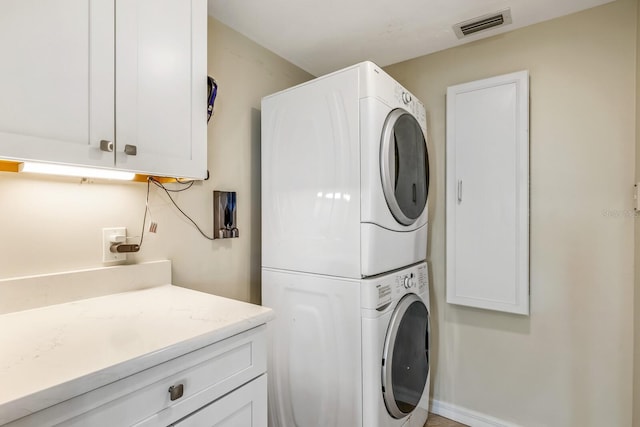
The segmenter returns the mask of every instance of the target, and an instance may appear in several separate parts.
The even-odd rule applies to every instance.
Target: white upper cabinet
[[[0,52],[3,62],[0,75],[0,159],[31,160],[119,169],[145,174],[194,178],[206,178],[206,54],[207,4],[205,0],[49,0],[44,2],[32,0],[6,0],[0,3]]]
[[[207,96],[206,65],[207,3],[203,0],[116,0],[116,163],[119,168],[139,172],[172,176],[206,178],[206,118]]]
[[[114,141],[114,44],[114,0],[5,0],[0,3],[0,55],[2,62],[0,69],[0,159],[37,160],[105,167],[113,166],[113,154],[100,151],[100,140]]]

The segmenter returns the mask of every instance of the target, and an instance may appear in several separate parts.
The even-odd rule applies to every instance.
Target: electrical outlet
[[[113,262],[122,261],[126,260],[126,253],[113,253],[109,250],[112,243],[117,242],[125,243],[126,239],[127,232],[126,227],[113,227],[111,228],[103,228],[102,230],[103,240],[102,238],[103,254],[103,262],[108,263]]]

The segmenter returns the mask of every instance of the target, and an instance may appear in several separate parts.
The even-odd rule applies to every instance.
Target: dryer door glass
[[[415,294],[408,294],[398,304],[392,316],[385,341],[382,372],[383,397],[389,414],[395,418],[401,418],[412,412],[418,404],[423,394],[429,373],[429,317],[427,308],[421,299]]]
[[[403,225],[411,225],[422,213],[426,205],[428,193],[429,175],[428,155],[425,138],[422,129],[414,116],[402,109],[395,109],[390,113],[385,122],[381,144],[381,170],[383,189],[387,203],[395,219]]]

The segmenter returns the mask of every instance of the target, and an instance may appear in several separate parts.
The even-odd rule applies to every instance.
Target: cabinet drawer
[[[182,418],[266,372],[266,350],[265,325],[259,327],[187,354],[110,384],[16,421],[8,426],[14,427],[31,425],[87,426],[129,426],[155,415],[152,421],[139,424],[146,426],[167,425]],[[182,395],[171,400],[169,388],[182,386]]]
[[[205,426],[220,427],[267,427],[267,375],[265,374],[243,386],[239,389],[228,395],[210,404],[184,419],[170,426],[172,427],[201,427]]]

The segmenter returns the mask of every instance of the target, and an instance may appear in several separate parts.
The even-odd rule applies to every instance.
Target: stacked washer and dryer
[[[264,98],[262,102],[262,304],[274,309],[277,317],[269,326],[269,422],[272,427],[352,427],[423,426],[427,418],[429,391],[429,296],[426,258],[429,169],[426,141],[425,107],[398,83],[372,62],[364,62]]]

